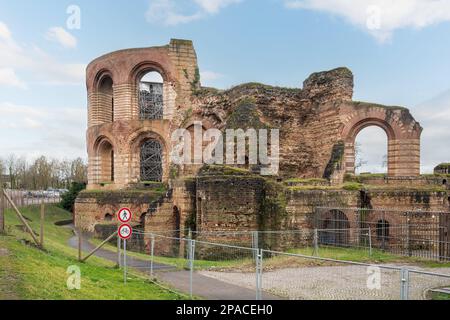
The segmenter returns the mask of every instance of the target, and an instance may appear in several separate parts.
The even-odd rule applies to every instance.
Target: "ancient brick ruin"
[[[88,113],[87,143],[89,160],[88,187],[78,198],[76,204],[76,225],[92,232],[96,224],[105,224],[120,206],[129,206],[134,212],[134,223],[148,230],[175,230],[189,228],[199,230],[274,230],[310,227],[312,214],[315,206],[393,207],[402,209],[449,210],[449,198],[441,176],[420,177],[420,139],[422,128],[406,108],[353,101],[353,74],[346,67],[312,74],[303,84],[303,88],[283,88],[253,83],[242,84],[225,91],[202,87],[195,49],[189,40],[171,40],[170,44],[159,47],[119,50],[96,59],[87,67]],[[169,155],[172,148],[171,133],[180,127],[192,131],[193,124],[201,120],[204,130],[216,128],[222,131],[228,128],[280,128],[280,171],[276,177],[263,177],[254,173],[250,165],[228,166],[172,165]],[[355,176],[355,140],[358,133],[367,126],[379,126],[386,132],[388,139],[388,176]],[[150,72],[158,72],[163,83],[142,80]],[[359,183],[362,190],[345,188],[345,182]]]

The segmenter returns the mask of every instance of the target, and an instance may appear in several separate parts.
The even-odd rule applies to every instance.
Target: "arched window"
[[[163,78],[159,73],[155,71],[151,71],[142,76],[139,82],[139,104],[140,120],[154,120],[163,119],[163,107],[164,103],[163,98]]]
[[[114,121],[114,110],[113,87],[113,81],[111,77],[106,74],[100,81],[98,89],[98,97],[99,97],[98,101],[100,113],[100,117],[102,121],[107,123]]]
[[[379,220],[377,223],[376,234],[377,232],[377,237],[378,241],[381,241],[386,240],[389,238],[390,226],[389,222],[385,220]]]
[[[345,246],[349,244],[350,236],[349,231],[350,225],[347,216],[342,211],[338,210],[332,210],[320,215],[319,218],[319,240],[321,244],[337,246]]]
[[[162,147],[161,143],[156,140],[147,140],[141,145],[140,156],[140,165],[141,181],[150,181],[161,182],[162,180],[163,169],[162,166]]]
[[[387,173],[388,163],[388,142],[386,132],[378,126],[370,126],[360,131],[357,136],[355,142],[355,174],[370,173]]]
[[[114,181],[114,153],[113,146],[107,141],[105,140],[100,143],[98,151],[99,161],[100,161],[99,180],[100,183],[109,183]]]

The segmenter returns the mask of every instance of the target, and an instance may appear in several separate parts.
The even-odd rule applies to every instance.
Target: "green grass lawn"
[[[7,210],[5,217],[7,236],[0,236],[0,295],[0,299],[54,299],[58,300],[75,299],[142,299],[146,300],[167,299],[182,299],[187,297],[161,288],[141,277],[130,275],[126,286],[123,282],[123,272],[115,267],[114,263],[94,256],[85,263],[78,263],[77,258],[77,250],[70,248],[67,244],[68,239],[72,236],[72,232],[69,228],[59,227],[53,224],[58,221],[70,219],[72,214],[55,206],[46,206],[45,237],[45,252],[36,248],[31,244],[31,236],[18,227],[20,223],[18,218],[11,210]],[[74,265],[81,269],[81,290],[69,290],[66,285],[68,277],[67,268]],[[39,232],[39,210],[37,206],[21,209],[35,232]]]
[[[446,300],[446,301],[450,300],[450,294],[440,293],[432,293],[431,296],[431,300],[437,300],[441,301],[442,300]]]

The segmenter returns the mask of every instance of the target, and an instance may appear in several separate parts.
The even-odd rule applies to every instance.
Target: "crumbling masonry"
[[[175,230],[190,227],[197,230],[227,230],[300,228],[308,225],[314,206],[325,205],[386,207],[393,206],[407,210],[418,209],[448,210],[448,197],[446,189],[442,189],[440,177],[420,177],[420,139],[422,128],[406,108],[353,101],[353,74],[346,67],[312,74],[303,84],[303,88],[282,88],[254,83],[242,84],[225,91],[202,87],[196,53],[191,41],[173,39],[167,46],[121,50],[107,54],[92,61],[87,68],[88,114],[87,144],[89,161],[88,188],[76,199],[76,226],[93,231],[96,225],[105,224],[120,206],[130,206],[134,214],[134,223],[148,230]],[[178,128],[185,128],[192,132],[195,121],[201,121],[204,129],[216,128],[222,131],[228,128],[280,128],[280,170],[278,176],[269,178],[253,174],[251,166],[246,165],[237,167],[192,165],[176,166],[170,163],[171,133]],[[388,139],[388,174],[382,177],[355,177],[355,139],[359,132],[367,126],[379,126],[385,131]],[[368,191],[370,204],[361,201],[361,190],[345,190],[342,186],[346,180],[379,187]],[[145,75],[153,71],[160,75],[162,82],[145,81]],[[427,202],[420,199],[416,193],[426,193]]]

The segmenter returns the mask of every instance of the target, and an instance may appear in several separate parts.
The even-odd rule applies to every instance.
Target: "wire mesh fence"
[[[48,204],[52,204],[61,202],[61,193],[57,192],[49,191],[32,191],[20,190],[4,189],[5,191],[18,208],[23,207],[34,205],[38,205],[42,203]],[[7,209],[11,209],[12,205],[7,201],[5,201],[4,208]]]
[[[396,300],[401,299],[401,268],[376,265],[353,263],[345,261],[278,252],[264,251],[262,278],[262,289],[285,299],[296,300]]]
[[[415,270],[408,270],[408,277],[407,300],[427,300],[432,299],[437,300],[442,298],[448,300],[450,296],[450,272],[449,268],[441,268],[430,272]]]
[[[124,273],[124,282],[127,282],[127,274],[133,273],[151,279],[164,286],[187,294],[189,298],[258,299],[325,300],[372,300],[433,299],[440,293],[433,290],[450,287],[450,268],[441,268],[429,270],[395,265],[363,263],[322,257],[306,254],[292,253],[237,246],[226,243],[216,243],[186,238],[177,238],[151,233],[140,232],[145,240],[145,252],[137,253],[125,249],[123,241],[120,246],[120,263]]]
[[[328,208],[320,207],[315,209],[314,228],[324,230],[319,237],[319,244],[343,247],[353,247],[374,248],[400,255],[437,260],[445,260],[450,261],[450,212],[415,211],[383,209],[347,208]]]

